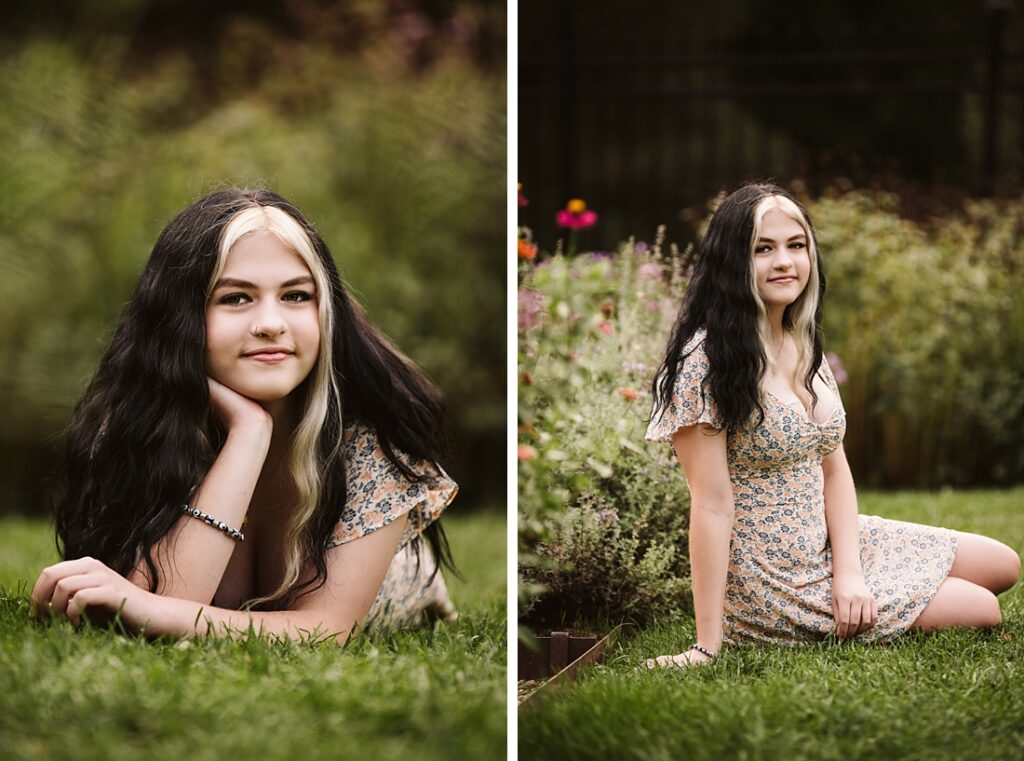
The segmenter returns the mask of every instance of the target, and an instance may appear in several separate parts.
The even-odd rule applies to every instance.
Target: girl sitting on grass
[[[846,419],[835,378],[823,356],[820,331],[825,280],[811,222],[799,203],[779,186],[756,184],[739,189],[723,201],[711,219],[664,361],[653,383],[655,406],[646,438],[672,443],[691,490],[690,547],[697,642],[682,653],[647,660],[647,666],[690,666],[714,659],[722,643],[804,643],[829,636],[884,643],[911,629],[930,630],[953,626],[992,627],[1002,621],[997,595],[1015,585],[1020,573],[1020,556],[1006,545],[984,536],[858,514],[854,484],[842,445]]]
[[[78,405],[69,431],[63,490],[56,509],[57,547],[64,561],[43,570],[32,592],[32,611],[73,621],[109,619],[115,612],[132,631],[176,637],[256,631],[289,638],[333,634],[341,644],[359,623],[414,624],[431,615],[455,618],[438,562],[453,568],[438,516],[458,490],[436,462],[443,450],[443,402],[439,392],[368,320],[347,293],[326,244],[297,208],[271,191],[231,189],[214,192],[181,211],[162,232],[97,372]]]

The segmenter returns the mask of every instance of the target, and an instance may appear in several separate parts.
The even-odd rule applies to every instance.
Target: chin
[[[288,383],[231,383],[220,381],[237,393],[256,402],[264,403],[275,402],[287,397],[298,387],[299,383],[292,384]]]

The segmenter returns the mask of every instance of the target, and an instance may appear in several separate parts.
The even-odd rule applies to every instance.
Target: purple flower
[[[614,509],[610,508],[603,508],[597,513],[593,515],[593,519],[598,523],[602,525],[608,525],[619,522],[619,517]]]

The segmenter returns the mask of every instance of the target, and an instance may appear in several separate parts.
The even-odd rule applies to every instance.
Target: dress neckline
[[[765,394],[773,399],[779,404],[795,414],[803,420],[817,427],[823,427],[830,423],[837,414],[840,408],[840,404],[837,392],[829,385],[829,389],[833,395],[834,403],[833,409],[829,416],[822,422],[817,422],[803,411],[799,410],[786,402],[767,389],[764,389]]]

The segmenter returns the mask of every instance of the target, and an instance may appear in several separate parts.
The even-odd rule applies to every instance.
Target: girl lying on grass
[[[842,445],[846,419],[837,385],[822,351],[820,330],[825,281],[810,219],[791,194],[773,185],[747,185],[726,198],[713,215],[661,369],[654,382],[655,408],[646,438],[672,442],[692,495],[690,545],[697,642],[682,653],[646,661],[648,666],[688,666],[713,660],[722,644],[811,642],[828,636],[884,643],[909,630],[958,626],[991,627],[1002,621],[996,595],[1015,585],[1020,573],[1020,556],[1006,545],[984,536],[858,514],[854,485]]]
[[[449,621],[455,617],[439,566],[453,567],[438,517],[458,489],[436,463],[443,450],[443,401],[437,389],[371,325],[345,289],[325,242],[297,209],[281,197],[263,190],[223,189],[201,199],[176,216],[160,235],[111,343],[76,410],[68,438],[63,491],[56,509],[57,544],[64,561],[43,570],[32,592],[32,611],[73,621],[109,619],[116,611],[128,628],[150,635],[186,636],[254,631],[291,638],[331,634],[342,644],[357,623],[416,624],[433,614]]]

